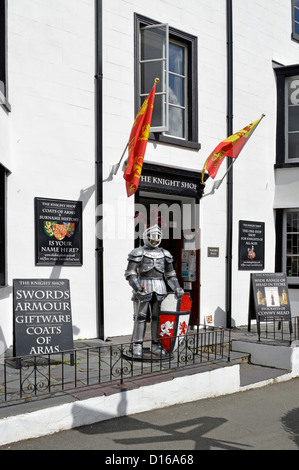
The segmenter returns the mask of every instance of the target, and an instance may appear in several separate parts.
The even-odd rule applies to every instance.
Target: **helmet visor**
[[[160,234],[156,233],[149,233],[148,235],[148,239],[149,243],[153,246],[157,246],[160,242]]]

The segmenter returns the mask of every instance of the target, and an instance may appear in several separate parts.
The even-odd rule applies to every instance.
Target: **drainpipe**
[[[231,329],[231,320],[232,314],[231,310],[232,300],[232,242],[233,208],[233,169],[232,166],[227,176],[227,230],[226,253],[226,327]],[[226,0],[227,40],[227,136],[233,135],[233,29],[232,6],[232,0]],[[229,159],[227,159],[227,168],[229,167],[230,163]]]
[[[95,92],[96,98],[96,114],[95,119],[96,149],[95,168],[96,180],[95,184],[96,188],[96,207],[101,206],[103,202],[103,187],[102,183],[103,175],[103,136],[102,119],[103,105],[102,101],[103,75],[102,52],[102,0],[95,0],[95,23],[96,45],[95,49],[96,61],[96,73],[95,77],[96,83],[96,88]],[[96,298],[97,306],[98,338],[104,339],[104,304],[103,300],[104,296],[103,269],[103,234],[100,230],[103,224],[97,224],[101,218],[97,214],[96,219],[97,228],[96,239],[96,266],[97,300]]]

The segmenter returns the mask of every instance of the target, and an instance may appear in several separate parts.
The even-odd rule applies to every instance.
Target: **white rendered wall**
[[[8,75],[10,115],[0,109],[0,128],[6,136],[0,145],[0,162],[13,171],[8,178],[7,236],[8,287],[0,289],[0,340],[8,347],[12,341],[12,279],[17,278],[41,278],[58,277],[70,279],[75,338],[95,337],[97,333],[95,259],[95,81],[95,17],[94,0],[8,0]],[[206,159],[220,141],[227,137],[226,38],[226,6],[224,0],[172,0],[103,0],[103,138],[104,179],[108,177],[112,165],[118,162],[126,145],[134,118],[134,12],[138,13],[198,37],[199,151],[168,145],[148,143],[145,161],[200,172]],[[275,238],[273,213],[275,190],[274,172],[276,129],[276,87],[272,59],[287,66],[298,62],[298,45],[291,40],[291,5],[284,0],[277,0],[271,10],[263,0],[235,0],[233,4],[234,20],[234,131],[238,131],[264,113],[266,116],[241,154],[234,167],[233,246],[233,324],[239,325],[247,322],[250,273],[238,270],[238,220],[264,221],[266,229],[265,271],[274,271]],[[134,248],[134,199],[126,196],[124,180],[120,171],[112,181],[104,183],[104,246],[104,331],[106,337],[128,334],[132,331],[132,313],[131,290],[124,278],[128,253]],[[34,197],[81,200],[83,204],[83,267],[36,267],[34,263]],[[217,324],[225,325],[226,186],[225,181],[214,195],[202,198],[200,206],[201,248],[201,315],[213,314]],[[219,258],[207,258],[207,247],[219,247]],[[227,163],[223,163],[216,179],[224,175]],[[213,181],[208,179],[206,193],[210,192]]]
[[[246,324],[248,317],[248,301],[250,282],[250,272],[238,271],[238,252],[239,220],[248,220],[265,222],[265,272],[273,272],[275,268],[275,227],[274,212],[275,180],[274,167],[276,156],[276,84],[272,61],[287,65],[298,63],[298,44],[291,40],[291,4],[282,0],[275,3],[275,8],[271,8],[262,0],[247,1],[233,1],[233,43],[234,71],[233,81],[234,85],[233,98],[233,132],[236,132],[251,122],[259,118],[263,113],[266,115],[242,152],[234,167],[233,188],[233,246],[232,277],[233,281],[232,294],[232,326]],[[224,284],[218,282],[219,277],[208,284],[207,279],[214,279],[214,271],[222,272],[224,281],[226,229],[224,212],[221,217],[216,203],[225,199],[226,183],[214,195],[202,200],[203,214],[201,221],[203,237],[212,238],[214,246],[220,246],[220,253],[224,249],[221,260],[205,259],[206,249],[202,249],[202,272],[209,267],[207,276],[202,279],[201,301],[203,312],[216,315],[221,313],[223,302],[219,303],[219,291],[224,297]],[[206,230],[205,220],[209,214],[215,214],[213,221],[215,230]],[[286,196],[290,187],[290,179],[280,191]],[[299,196],[298,186],[293,179],[292,189]],[[216,178],[220,180],[225,168],[224,163]],[[222,230],[218,230],[218,223],[222,219]],[[206,137],[202,134],[202,143]],[[223,137],[227,136],[225,128]]]
[[[103,32],[104,46],[104,156],[105,160],[104,178],[108,176],[111,166],[119,160],[129,136],[134,116],[134,12],[141,14],[198,37],[199,129],[199,141],[203,148],[199,151],[190,150],[175,146],[149,143],[147,147],[145,161],[153,163],[196,171],[200,171],[208,154],[225,134],[226,124],[225,112],[226,88],[225,82],[215,74],[215,63],[218,69],[225,70],[226,59],[225,12],[225,3],[219,0],[214,1],[212,6],[209,0],[193,0],[183,3],[179,0],[172,1],[154,0],[150,3],[145,0],[137,0],[128,2],[104,0],[103,5],[104,28]],[[131,290],[123,277],[127,262],[127,255],[134,248],[133,233],[133,198],[127,199],[121,171],[112,181],[104,183],[104,198],[107,205],[114,208],[118,206],[123,208],[118,220],[118,227],[109,239],[105,239],[104,245],[105,273],[105,329],[107,337],[132,332],[132,313]],[[210,245],[211,235],[214,231],[209,215],[209,205],[216,207],[222,220],[225,209],[225,201],[222,196],[219,201],[206,199],[206,215],[201,223],[205,228],[203,235],[203,250]],[[204,262],[201,271],[204,294],[210,290],[207,286],[211,279]],[[215,303],[223,305],[223,294],[220,290],[214,296]],[[217,284],[224,283],[223,272],[219,269],[217,273]],[[223,231],[220,219],[220,231]],[[125,198],[127,205],[122,205]]]
[[[3,293],[7,297],[1,304],[1,325],[7,347],[12,343],[12,282],[14,278],[65,278],[70,279],[73,322],[75,338],[95,337],[97,333],[95,310],[95,234],[94,229],[95,207],[95,185],[94,86],[94,0],[55,0],[25,1],[9,0],[8,5],[8,78],[11,112],[8,117],[10,123],[12,172],[7,181],[7,233],[8,287],[0,290],[0,300]],[[83,267],[35,267],[34,216],[34,197],[79,200],[83,202]]]
[[[276,83],[272,60],[286,65],[298,63],[298,44],[291,40],[291,4],[282,0],[275,2],[275,8],[271,8],[262,0],[255,0],[251,2],[234,2],[234,131],[241,129],[246,123],[259,118],[262,113],[266,115],[245,148],[234,168],[234,222],[233,255],[233,319],[237,325],[247,323],[248,303],[248,296],[250,280],[250,274],[243,271],[238,271],[238,220],[265,221],[265,272],[275,272],[275,216],[274,212],[275,178],[274,166],[276,159]]]

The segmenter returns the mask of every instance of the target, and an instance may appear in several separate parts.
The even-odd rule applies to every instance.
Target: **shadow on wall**
[[[4,335],[2,330],[0,326],[0,359],[1,361],[1,356],[4,354],[7,349],[8,348],[4,338]]]
[[[12,294],[12,286],[5,286],[7,287],[0,288],[0,301],[9,298]],[[8,348],[7,343],[6,343],[3,331],[0,326],[0,357]],[[0,322],[1,320],[1,315],[0,317]]]
[[[226,312],[218,306],[214,313],[214,326],[219,327],[226,327]]]
[[[93,185],[89,187],[90,188],[80,190],[80,194],[78,200],[78,201],[82,201],[82,209],[83,213],[92,195],[95,191],[95,185]],[[57,265],[53,267],[51,274],[50,273],[49,279],[59,279],[61,275],[61,271],[63,266],[59,265]]]

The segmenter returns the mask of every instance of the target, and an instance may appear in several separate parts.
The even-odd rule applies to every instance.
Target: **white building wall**
[[[9,0],[8,5],[8,66],[9,102],[12,110],[7,119],[11,129],[11,148],[12,172],[7,181],[7,232],[8,288],[2,290],[8,300],[1,302],[1,325],[7,346],[12,345],[12,279],[17,278],[65,278],[70,279],[74,337],[93,337],[97,334],[95,310],[95,234],[94,230],[95,208],[95,175],[94,92],[95,49],[94,42],[94,0],[53,0],[25,1]],[[79,200],[83,202],[83,267],[35,267],[34,214],[34,197]]]
[[[12,342],[12,279],[17,278],[70,278],[75,339],[97,336],[96,290],[95,225],[95,13],[93,0],[8,0],[8,82],[11,113],[0,112],[0,128],[6,136],[0,142],[0,162],[12,172],[8,178],[7,237],[8,286],[0,290],[0,336],[8,347]],[[171,145],[148,143],[145,161],[200,172],[207,157],[227,135],[226,38],[226,2],[222,0],[171,0],[103,0],[103,178],[108,178],[112,165],[118,162],[126,145],[134,118],[134,12],[138,13],[198,37],[198,110],[200,151],[190,150]],[[238,271],[238,220],[263,221],[266,229],[265,271],[273,271],[275,252],[274,207],[275,185],[274,172],[276,128],[276,86],[272,60],[288,65],[298,62],[298,44],[291,41],[291,5],[284,0],[276,0],[271,9],[265,0],[234,0],[233,4],[234,88],[234,131],[238,131],[264,113],[265,117],[244,149],[234,167],[233,248],[233,326],[247,323],[250,272]],[[104,214],[104,332],[106,337],[128,334],[132,331],[132,313],[131,290],[124,277],[128,253],[134,248],[134,198],[127,199],[122,171],[114,179],[103,183],[104,207],[96,209]],[[79,200],[83,201],[83,267],[36,267],[34,261],[34,197]],[[201,321],[208,314],[212,314],[216,324],[225,325],[226,185],[226,180],[214,194],[203,198],[200,204],[201,250]],[[207,247],[219,247],[219,258],[207,258]],[[225,161],[216,178],[221,179],[226,169]],[[295,182],[292,188],[295,202],[299,195]],[[210,178],[206,185],[206,195],[211,190],[213,182]]]
[[[250,272],[238,270],[238,250],[239,220],[247,220],[265,222],[265,272],[275,272],[275,216],[274,212],[275,178],[274,167],[276,156],[276,84],[272,61],[287,65],[298,63],[298,44],[291,40],[291,2],[278,1],[270,7],[264,0],[255,0],[251,2],[233,1],[233,118],[233,132],[236,132],[265,113],[265,117],[244,149],[234,167],[233,186],[233,249],[232,272],[232,326],[247,324],[250,281]],[[201,224],[202,232],[214,241],[210,243],[220,247],[220,259],[205,259],[206,253],[204,244],[202,251],[202,272],[210,273],[202,279],[201,299],[203,313],[214,314],[217,325],[221,316],[225,299],[225,258],[226,228],[225,211],[220,218],[217,203],[225,199],[226,183],[215,194],[202,200],[203,214]],[[280,201],[288,198],[289,189],[292,182],[293,204],[298,207],[299,189],[295,175],[291,178],[285,174],[291,170],[285,169],[283,175],[278,175],[276,183],[281,193]],[[214,222],[214,230],[207,228],[205,217],[209,213]],[[213,275],[214,271],[223,273],[223,283],[218,283],[219,277]],[[225,162],[215,179],[220,179],[226,167]],[[291,297],[294,308],[298,297],[294,291]],[[209,181],[206,188],[211,187],[213,181]],[[201,133],[203,143],[207,137]],[[218,291],[223,300],[219,303]],[[221,81],[220,74],[216,72],[217,78]],[[222,229],[217,224],[221,219]],[[226,136],[225,129],[222,137]],[[223,113],[226,108],[222,106]]]
[[[242,152],[238,161],[234,167],[234,217],[233,252],[233,311],[232,315],[236,325],[247,324],[248,296],[250,281],[250,272],[238,271],[238,220],[265,221],[265,267],[264,272],[275,272],[275,215],[274,211],[275,179],[274,165],[276,161],[276,81],[272,61],[287,65],[298,63],[298,44],[291,40],[292,11],[290,2],[278,1],[269,8],[268,4],[262,0],[255,0],[251,2],[234,2],[234,132],[240,129],[247,123],[259,118],[262,113],[266,115]]]
[[[226,65],[225,2],[218,0],[212,4],[207,0],[193,0],[183,3],[179,0],[169,1],[154,0],[150,3],[144,0],[138,0],[128,2],[104,0],[103,4],[104,76],[104,178],[108,177],[111,165],[118,162],[127,142],[134,119],[134,12],[138,13],[198,37],[199,128],[199,141],[202,145],[200,152],[167,145],[148,143],[145,161],[158,164],[197,171],[201,171],[205,160],[211,150],[226,133],[226,116],[225,112],[226,94],[226,86],[222,73],[220,81],[216,69],[223,70],[224,75]],[[104,237],[105,281],[105,329],[107,336],[132,332],[132,312],[131,291],[124,278],[128,253],[134,248],[133,233],[133,198],[127,199],[121,171],[113,181],[104,183],[104,200],[111,210],[121,206],[122,212],[118,214],[115,235]],[[200,224],[206,228],[202,233],[203,251],[212,244],[210,234],[214,232],[214,224],[207,209]],[[215,283],[215,271],[205,267],[201,269],[203,296],[209,295],[211,275]],[[225,213],[225,198],[222,197],[219,202],[206,199],[205,207],[216,206],[219,214],[218,223],[220,227]],[[221,290],[214,295],[214,301],[223,308],[223,293]],[[218,285],[224,285],[224,272],[218,268],[216,281]],[[220,249],[224,256],[224,246]],[[223,258],[215,262],[221,264]],[[123,229],[126,222],[127,230]],[[111,225],[107,230],[112,230]]]

